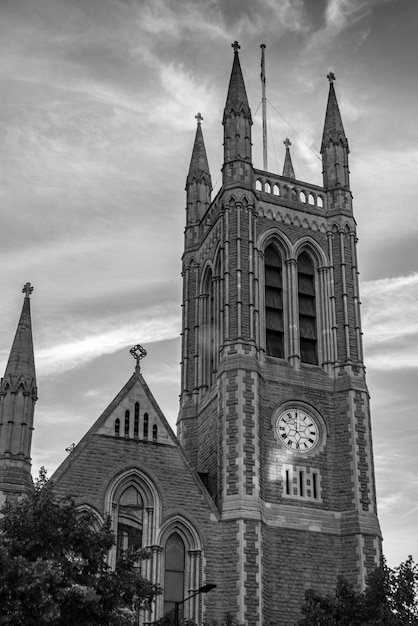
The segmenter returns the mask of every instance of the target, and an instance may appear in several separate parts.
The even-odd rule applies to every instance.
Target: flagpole
[[[263,168],[266,172],[268,167],[267,152],[267,132],[266,109],[266,88],[265,65],[265,51],[266,45],[261,43],[261,73],[262,95],[262,117],[263,139]]]

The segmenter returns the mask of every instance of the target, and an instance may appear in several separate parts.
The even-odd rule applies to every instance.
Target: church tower
[[[0,507],[7,498],[17,498],[29,492],[33,487],[31,475],[31,444],[35,403],[37,399],[37,392],[31,322],[30,298],[33,288],[28,282],[22,289],[25,295],[22,310],[4,376],[0,383]]]
[[[334,89],[334,74],[328,74],[330,88],[322,139],[323,187],[296,179],[290,153],[290,143],[287,139],[283,175],[256,169],[252,161],[252,120],[239,58],[239,45],[235,41],[233,64],[223,117],[224,151],[221,189],[211,201],[211,181],[202,132],[200,114],[186,187],[187,201],[183,270],[182,374],[178,437],[190,462],[204,480],[220,514],[221,551],[218,582],[225,594],[225,609],[249,626],[288,625],[295,622],[307,588],[332,593],[338,574],[346,576],[361,590],[368,572],[380,562],[381,536],[377,517],[369,403],[363,359],[358,277],[356,224],[353,215],[348,162],[349,149]]]

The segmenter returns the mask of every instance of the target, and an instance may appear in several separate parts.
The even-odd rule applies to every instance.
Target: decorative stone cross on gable
[[[235,53],[239,52],[238,51],[241,47],[238,42],[239,41],[234,41],[231,45],[231,47],[233,47]]]
[[[289,139],[287,137],[284,142],[283,142],[287,150],[288,149],[289,149],[292,144],[291,143]]]
[[[198,124],[200,124],[203,120],[204,119],[199,111],[196,116],[195,114],[195,119],[196,119]]]
[[[132,355],[136,362],[135,370],[138,374],[140,371],[140,360],[144,358],[147,354],[147,351],[139,344],[137,344],[130,349],[130,354]]]
[[[335,76],[333,72],[330,72],[327,76],[328,79],[330,83],[333,83],[335,80]]]
[[[26,295],[24,296],[29,298],[34,289],[32,285],[28,282],[23,286],[22,293],[23,293]]]

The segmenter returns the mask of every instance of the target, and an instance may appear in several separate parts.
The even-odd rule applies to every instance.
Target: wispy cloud
[[[362,284],[363,314],[363,326],[365,334],[368,366],[378,369],[396,369],[408,367],[418,367],[418,355],[416,349],[418,342],[418,272],[409,275],[366,282]]]
[[[40,378],[59,374],[81,366],[101,356],[118,351],[124,346],[134,345],[140,337],[141,343],[149,343],[161,341],[177,337],[179,333],[179,315],[174,312],[174,305],[171,310],[167,307],[157,307],[148,312],[148,316],[142,315],[142,320],[121,323],[117,324],[114,320],[107,320],[107,328],[97,331],[97,322],[91,324],[88,332],[85,327],[82,336],[77,336],[79,329],[73,327],[70,332],[63,333],[73,338],[63,340],[38,350],[36,358],[38,374]]]

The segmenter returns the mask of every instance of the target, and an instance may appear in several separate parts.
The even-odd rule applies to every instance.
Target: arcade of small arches
[[[256,181],[256,190],[259,191],[276,196],[296,201],[323,209],[325,201],[323,195],[316,193],[312,190],[302,189],[298,187],[289,185],[286,183],[272,183],[271,181],[258,178]]]
[[[108,488],[105,496],[104,511],[111,517],[116,543],[109,555],[109,564],[114,568],[121,551],[133,551],[144,548],[152,555],[139,563],[142,575],[152,582],[163,586],[163,594],[157,597],[152,609],[142,615],[141,623],[151,622],[174,608],[175,602],[180,601],[193,590],[198,589],[202,583],[202,545],[199,534],[190,521],[180,515],[174,515],[161,522],[162,506],[160,494],[150,477],[135,467],[114,478]],[[198,621],[201,608],[199,598],[185,607],[190,620]],[[79,512],[89,510],[97,520],[98,526],[104,518],[93,508],[83,504]]]

